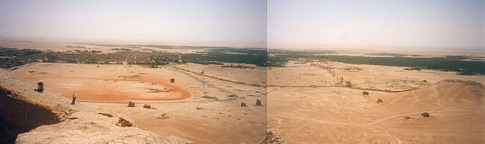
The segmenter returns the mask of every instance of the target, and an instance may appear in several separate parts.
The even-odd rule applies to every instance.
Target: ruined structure
[[[258,99],[257,98],[256,104],[257,106],[261,106],[262,104],[260,100]]]
[[[429,113],[425,112],[424,112],[420,114],[422,115],[420,116],[425,117],[430,117]]]
[[[380,98],[379,100],[378,98],[377,103],[382,103],[383,102]]]
[[[135,107],[135,102],[131,101],[128,102],[128,107]]]
[[[45,91],[44,90],[44,84],[42,80],[36,84],[38,85],[37,89],[34,89],[34,91],[41,92]]]
[[[119,118],[118,123],[115,125],[122,127],[130,127],[134,125],[129,121],[122,118]]]
[[[160,116],[156,118],[161,119],[168,119],[170,117],[164,113]]]
[[[348,87],[352,87],[352,83],[349,81],[345,81],[345,86]],[[342,79],[343,79],[343,78],[342,77]]]
[[[286,143],[279,135],[275,130],[267,130],[266,133],[266,137],[262,143],[271,144],[286,144]]]

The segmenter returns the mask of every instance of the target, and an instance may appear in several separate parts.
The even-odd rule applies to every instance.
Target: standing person
[[[76,91],[74,90],[72,98],[72,103],[70,104],[74,105],[76,100]]]

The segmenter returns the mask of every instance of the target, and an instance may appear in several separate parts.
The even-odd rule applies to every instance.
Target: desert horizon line
[[[20,36],[0,36],[0,40],[17,41],[47,42],[79,43],[86,44],[109,44],[132,45],[149,45],[180,46],[207,47],[218,47],[241,48],[275,49],[294,50],[341,50],[362,49],[385,50],[407,50],[405,49],[414,50],[429,51],[431,50],[458,51],[467,50],[484,50],[484,54],[485,52],[484,47],[449,47],[427,46],[391,46],[377,45],[373,46],[365,45],[340,45],[318,44],[291,44],[267,43],[258,43],[250,42],[246,43],[242,42],[214,42],[192,41],[183,42],[181,41],[148,40],[130,40],[114,39],[78,38],[56,37],[42,37]]]

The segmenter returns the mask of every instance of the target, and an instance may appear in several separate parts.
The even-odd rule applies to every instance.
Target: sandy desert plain
[[[485,143],[485,90],[483,86],[485,75],[459,75],[455,72],[424,69],[418,70],[404,70],[405,67],[345,63],[329,60],[310,58],[294,58],[277,67],[267,67],[245,64],[248,68],[223,67],[219,65],[206,65],[194,63],[172,64],[151,68],[141,65],[124,63],[120,64],[38,63],[24,65],[8,73],[34,84],[40,80],[44,81],[46,91],[57,93],[70,100],[73,90],[77,91],[78,105],[83,105],[98,111],[120,113],[132,118],[138,127],[163,136],[176,136],[198,143],[260,143],[267,135],[267,130],[274,134],[266,141],[277,143],[374,143],[382,144],[393,143]],[[171,53],[187,53],[206,52],[207,49],[195,49],[169,50],[162,50]],[[107,53],[111,52],[111,47],[86,46]],[[18,48],[36,48],[39,43],[22,45],[17,44]],[[355,51],[350,55],[367,55],[369,51]],[[136,107],[127,107],[127,101],[135,101]],[[443,57],[443,53],[427,53],[426,57],[434,55]],[[64,46],[60,46],[56,51],[73,50]],[[142,108],[143,104],[149,104],[154,108],[148,109]],[[12,42],[4,43],[4,47],[15,46]],[[224,63],[224,66],[237,65],[242,63]],[[72,45],[63,43],[47,43],[51,45]],[[257,100],[262,100],[262,106],[255,105]],[[429,117],[422,117],[423,112],[429,113]],[[175,83],[169,83],[170,78],[175,78]],[[247,107],[241,107],[241,103],[246,103]]]
[[[330,62],[316,65],[323,65],[334,68],[335,73],[352,83],[352,87],[345,87],[339,86],[337,78],[323,68],[293,61],[289,63],[283,68],[273,68],[268,71],[268,107],[267,111],[268,129],[273,132],[288,143],[430,143],[483,143],[485,134],[485,108],[483,104],[485,101],[483,85],[472,81],[483,83],[485,79],[483,76],[459,76],[452,72],[443,72],[427,70],[417,71],[406,71],[399,67],[367,65],[358,65]],[[421,117],[422,112],[428,112],[430,117]],[[386,92],[380,90],[389,90],[394,92]],[[448,80],[444,79],[455,79],[460,81]],[[369,95],[364,95],[365,91]],[[378,103],[379,98],[382,102]]]
[[[172,64],[155,68],[149,68],[143,65],[133,65],[125,63],[121,64],[81,64],[59,63],[38,63],[25,65],[9,73],[32,83],[36,83],[42,79],[45,84],[45,90],[60,94],[68,99],[72,99],[72,94],[75,89],[79,105],[84,105],[97,111],[104,112],[113,112],[123,114],[133,119],[137,126],[163,136],[177,136],[191,141],[195,143],[258,143],[264,139],[266,131],[266,91],[263,86],[266,81],[266,68],[260,67],[252,69],[224,68],[219,65],[181,64]],[[192,53],[194,50],[178,50],[168,49],[173,53]],[[136,107],[127,107],[127,101],[135,101]],[[64,46],[59,47],[56,51],[73,50]],[[147,103],[153,108],[147,109],[142,107]],[[261,106],[256,105],[257,100],[262,102]],[[101,46],[94,49],[105,51]],[[247,107],[241,107],[241,103],[246,103]],[[169,83],[173,77],[176,83]],[[110,52],[111,48],[106,48],[106,52]],[[48,45],[64,45],[57,43]],[[26,46],[21,48],[35,48]]]

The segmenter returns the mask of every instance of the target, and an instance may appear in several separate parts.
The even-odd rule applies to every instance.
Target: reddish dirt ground
[[[191,97],[190,93],[174,84],[169,83],[160,81],[155,79],[143,76],[134,79],[124,78],[109,78],[105,79],[95,78],[73,77],[36,77],[41,79],[48,84],[59,84],[68,85],[72,83],[81,83],[83,84],[72,87],[60,86],[56,85],[46,86],[49,91],[56,92],[67,98],[72,98],[72,90],[75,89],[76,91],[76,98],[79,100],[92,100],[115,101],[140,100],[151,101],[183,100]],[[173,90],[169,92],[157,93],[148,93],[144,91],[134,90],[136,91],[127,91],[123,89],[126,84],[119,84],[120,82],[147,83],[166,88]],[[156,96],[158,95],[167,95],[165,96]],[[82,87],[87,86],[89,87]]]

